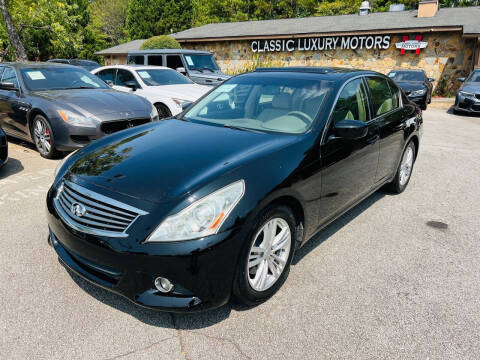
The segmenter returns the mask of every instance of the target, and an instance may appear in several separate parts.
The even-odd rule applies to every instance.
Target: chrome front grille
[[[64,181],[59,188],[57,194],[54,199],[54,205],[58,213],[64,222],[74,229],[85,233],[109,237],[127,237],[126,231],[129,227],[139,216],[148,214],[146,212],[122,203],[92,191],[69,181]]]

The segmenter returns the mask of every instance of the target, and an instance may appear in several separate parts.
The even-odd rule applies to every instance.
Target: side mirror
[[[114,84],[112,80],[105,80],[105,82],[108,86],[112,87]]]
[[[368,126],[364,122],[356,120],[342,120],[335,124],[334,128],[334,132],[336,137],[346,139],[353,140],[362,138],[366,136],[368,132]]]
[[[135,81],[127,81],[123,84],[127,87],[133,90],[134,91],[136,91],[137,87],[137,85]]]
[[[458,78],[458,81],[461,82],[465,82],[466,78],[465,80],[465,77],[462,77]]]
[[[431,82],[431,83],[435,81],[435,79],[433,78],[428,78],[428,81]]]
[[[186,69],[183,67],[180,67],[176,68],[176,71],[180,73],[184,74],[186,73]]]
[[[20,90],[15,86],[14,83],[8,82],[1,82],[0,85],[0,89],[14,91]]]

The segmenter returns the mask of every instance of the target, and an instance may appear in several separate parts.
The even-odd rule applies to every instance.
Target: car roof
[[[149,50],[140,50],[130,51],[129,50],[128,55],[136,55],[155,54],[194,54],[211,55],[211,53],[207,51],[194,50],[186,49],[151,49]]]
[[[176,71],[172,69],[167,67],[162,66],[148,65],[134,65],[136,64],[129,65],[117,64],[115,65],[110,65],[95,69],[95,71],[98,71],[104,69],[114,68],[118,69],[135,70],[149,70],[156,69],[167,70]]]
[[[9,66],[13,67],[17,69],[26,68],[32,68],[51,67],[65,67],[78,68],[78,67],[68,64],[53,62],[1,62],[0,66]]]
[[[424,70],[420,69],[394,69],[389,72],[393,72],[391,71],[395,72],[420,72],[424,73]]]
[[[257,68],[254,73],[280,72],[289,73],[306,73],[324,75],[329,75],[332,77],[341,78],[347,78],[354,77],[360,75],[379,75],[385,78],[385,75],[374,71],[366,70],[353,69],[349,68],[333,67],[273,67],[271,68]]]

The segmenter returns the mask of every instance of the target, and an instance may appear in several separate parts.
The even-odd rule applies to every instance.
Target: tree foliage
[[[140,49],[181,49],[181,46],[178,41],[176,41],[173,37],[166,35],[158,35],[160,36],[155,36],[148,39],[141,45]]]

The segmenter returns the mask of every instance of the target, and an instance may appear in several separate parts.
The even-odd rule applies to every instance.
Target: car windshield
[[[143,81],[147,86],[159,86],[170,85],[193,84],[190,80],[184,76],[173,70],[163,69],[146,69],[142,70],[137,70],[137,73]]]
[[[306,132],[312,125],[318,114],[323,111],[325,99],[333,88],[333,82],[320,77],[310,76],[313,74],[271,73],[259,75],[253,74],[236,77],[224,83],[215,89],[191,108],[182,118],[184,120],[246,130],[292,134],[300,134]]]
[[[190,70],[198,70],[202,71],[204,70],[215,71],[219,70],[218,66],[213,58],[213,57],[214,56],[206,54],[208,55],[184,55],[187,66]]]
[[[467,80],[466,82],[480,82],[480,71],[474,71]]]
[[[421,82],[425,81],[425,77],[423,72],[417,71],[392,71],[387,75],[391,78],[396,81],[406,81]]]
[[[71,67],[55,66],[50,67],[47,66],[43,67],[21,68],[22,77],[26,87],[31,91],[44,90],[84,89],[108,89],[109,87],[102,81],[82,68],[80,67]]]

